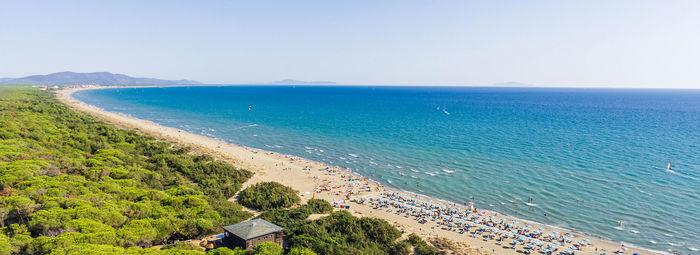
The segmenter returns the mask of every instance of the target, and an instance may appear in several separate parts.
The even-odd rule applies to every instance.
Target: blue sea
[[[112,111],[234,143],[303,157],[348,168],[392,187],[461,203],[473,200],[477,206],[510,215],[655,250],[697,254],[700,247],[700,90],[657,90],[607,89],[436,87],[341,86],[207,86],[201,87],[128,88],[80,91],[74,95],[78,100]],[[671,171],[666,170],[671,161]]]

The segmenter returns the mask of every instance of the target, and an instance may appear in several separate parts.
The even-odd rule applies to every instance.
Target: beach
[[[356,215],[375,217],[384,219],[402,229],[405,234],[415,233],[425,238],[441,237],[470,247],[463,252],[471,254],[521,254],[530,245],[538,250],[531,253],[538,253],[544,249],[551,250],[554,255],[570,249],[577,254],[608,254],[625,250],[624,254],[653,254],[653,252],[567,231],[498,214],[494,212],[479,209],[480,205],[473,205],[477,209],[467,212],[468,205],[454,203],[385,187],[376,182],[341,168],[295,156],[281,154],[259,149],[242,146],[164,126],[148,121],[106,111],[74,99],[71,94],[79,90],[92,88],[64,89],[57,92],[58,99],[74,109],[125,129],[132,129],[168,141],[184,145],[256,173],[244,186],[264,181],[275,181],[291,187],[298,191],[304,201],[314,197],[324,199],[336,205],[338,210],[347,210]],[[516,249],[512,249],[514,240]],[[558,249],[553,251],[549,246]]]

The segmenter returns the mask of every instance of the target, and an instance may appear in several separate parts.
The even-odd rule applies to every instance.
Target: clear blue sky
[[[107,71],[137,76],[171,79],[192,79],[210,83],[239,83],[271,81],[280,79],[327,80],[350,84],[479,85],[510,81],[550,86],[637,87],[675,87],[700,88],[700,1],[408,1],[101,1],[0,1],[0,77],[14,77],[70,70],[80,72]]]

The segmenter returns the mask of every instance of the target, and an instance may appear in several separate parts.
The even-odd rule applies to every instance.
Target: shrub
[[[283,251],[282,247],[276,243],[270,242],[262,242],[253,247],[253,252],[254,254],[265,255],[282,255]]]
[[[288,255],[316,255],[316,253],[309,249],[304,247],[295,247],[291,249],[290,250],[287,254]]]
[[[149,246],[169,240],[184,240],[212,234],[222,225],[234,224],[252,216],[238,204],[227,201],[253,173],[238,168],[207,155],[197,155],[185,147],[175,146],[135,132],[116,128],[69,109],[55,100],[52,94],[27,87],[0,87],[0,184],[0,254],[4,254],[9,246],[11,253],[32,254],[48,254],[52,252],[67,254],[99,253],[162,254],[204,254],[201,250],[164,249],[142,249],[134,246]]]
[[[307,203],[306,207],[310,208],[312,213],[317,214],[322,214],[329,213],[333,211],[333,206],[328,202],[324,200],[320,199],[310,199]]]
[[[301,202],[301,198],[297,195],[297,191],[291,188],[275,182],[262,182],[253,185],[241,191],[238,200],[242,205],[260,210],[264,210],[282,208],[286,208]]]

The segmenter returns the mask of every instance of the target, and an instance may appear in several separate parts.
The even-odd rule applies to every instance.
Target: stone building
[[[244,249],[251,250],[256,245],[263,242],[273,242],[278,244],[283,247],[283,228],[262,219],[255,219],[248,221],[223,227],[225,231],[225,235],[223,239],[224,244],[231,247],[240,247]]]

